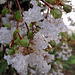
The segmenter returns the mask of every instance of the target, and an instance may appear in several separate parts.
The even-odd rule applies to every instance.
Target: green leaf
[[[20,20],[22,18],[21,13],[20,11],[17,11],[15,15],[15,19],[18,20]]]
[[[66,62],[67,64],[72,65],[70,64],[75,64],[75,55],[73,55],[70,57],[69,58]]]
[[[57,64],[63,64],[58,60],[56,60]]]
[[[30,23],[29,27],[32,28],[32,23]]]
[[[58,47],[62,46],[63,42],[62,40],[58,45],[57,43],[57,47]]]
[[[1,60],[0,69],[0,73],[1,73],[6,70],[7,66],[8,65],[6,60],[4,59]]]
[[[56,54],[56,47],[53,51],[53,54]]]
[[[67,64],[63,64],[64,69],[73,69]]]
[[[56,45],[56,42],[53,40],[52,40],[48,43],[53,47],[57,46]]]

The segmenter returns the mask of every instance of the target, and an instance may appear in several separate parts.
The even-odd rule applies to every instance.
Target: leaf
[[[0,53],[0,57],[1,59],[4,55],[4,52],[2,50]]]
[[[57,64],[63,64],[58,60],[56,60]]]
[[[56,42],[53,40],[52,40],[48,43],[53,47],[57,46],[56,45]]]
[[[60,47],[63,43],[63,41],[61,41],[58,45],[57,43],[57,47]]]
[[[29,27],[32,28],[32,23],[30,23]]]
[[[53,51],[53,54],[56,54],[56,47]]]
[[[70,65],[75,64],[75,55],[73,55],[70,57],[69,58],[66,62],[66,63]]]
[[[8,65],[6,60],[4,59],[1,60],[0,69],[0,73],[1,73],[6,70],[7,66]]]
[[[64,69],[72,69],[72,67],[71,67],[67,64],[63,64]]]

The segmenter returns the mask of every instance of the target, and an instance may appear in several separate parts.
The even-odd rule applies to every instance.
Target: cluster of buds
[[[45,6],[46,5],[51,9],[50,13],[52,14],[55,19],[61,18],[62,14],[61,10],[59,8],[55,8],[54,5],[61,6],[66,13],[67,13],[71,12],[72,8],[73,7],[67,4],[64,3],[68,1],[66,0],[44,0],[46,1],[42,0],[41,0],[44,4],[45,2]],[[51,5],[53,6],[50,6]]]

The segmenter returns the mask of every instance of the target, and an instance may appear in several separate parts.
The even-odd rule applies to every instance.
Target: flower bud
[[[8,28],[10,28],[11,25],[8,23],[7,22],[4,26]]]
[[[59,9],[55,8],[57,9],[54,9],[50,11],[54,18],[56,19],[61,18],[62,14],[62,13]]]
[[[64,11],[67,13],[71,12],[72,8],[70,5],[66,5],[66,3],[63,7]]]
[[[11,55],[15,52],[11,49],[9,49],[8,54]]]
[[[21,13],[20,11],[17,11],[15,15],[15,19],[18,20],[20,20],[22,18]]]
[[[20,42],[20,43],[23,47],[28,46],[29,42],[29,40],[27,39],[22,39]]]

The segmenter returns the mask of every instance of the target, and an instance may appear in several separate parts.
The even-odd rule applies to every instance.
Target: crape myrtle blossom
[[[14,67],[20,75],[27,75],[27,68],[28,64],[27,61],[26,61],[29,56],[30,55],[24,56],[20,54],[16,54],[15,56],[10,56],[10,55],[3,57],[8,60],[7,61],[8,65],[12,64],[12,67]]]
[[[41,7],[37,6],[37,2],[32,0],[31,3],[34,5],[32,9],[31,7],[28,11],[24,11],[23,13],[24,17],[23,18],[24,22],[27,22],[28,26],[31,22],[35,22],[36,21],[37,22],[44,18],[41,14],[40,10],[41,12]]]
[[[35,0],[31,0],[31,2],[30,2],[33,6],[33,8],[30,8],[28,11],[24,11],[23,14],[24,15],[23,18],[23,22],[21,23],[19,23],[20,34],[24,35],[25,34],[27,30],[24,23],[25,21],[28,25],[32,22],[37,22],[37,23],[40,28],[40,30],[35,34],[33,40],[31,41],[35,44],[33,45],[32,46],[32,47],[35,51],[34,52],[27,55],[22,55],[21,51],[20,53],[19,51],[18,54],[8,55],[7,56],[5,55],[4,57],[7,61],[8,65],[12,65],[13,69],[14,67],[20,75],[27,75],[28,70],[30,70],[31,75],[62,75],[64,74],[61,71],[62,67],[63,68],[61,64],[60,65],[55,62],[54,63],[55,57],[55,55],[54,54],[50,54],[43,49],[45,49],[49,46],[50,46],[49,42],[51,41],[49,40],[54,40],[58,43],[59,42],[59,38],[58,35],[60,32],[64,32],[68,30],[66,26],[64,24],[62,20],[62,18],[55,20],[55,19],[51,17],[51,23],[42,16],[40,10],[41,12],[41,7],[37,6],[37,2]],[[11,30],[8,30],[6,28],[6,31],[9,31],[9,36],[11,33],[11,39],[12,37],[11,31],[12,29],[13,32],[16,27],[15,25],[16,25],[16,22],[13,23],[15,24],[13,27],[11,24],[12,27]],[[61,54],[61,56],[60,56],[58,52],[57,51],[58,57],[59,58],[62,56],[64,58],[63,53],[67,54],[66,53],[64,50],[65,48],[61,46],[63,48],[64,48]],[[50,63],[53,63],[55,66],[56,64],[57,72],[51,67],[53,65]],[[20,49],[20,51],[24,48],[22,47],[18,48]],[[45,19],[41,22],[38,22],[42,19]],[[32,68],[31,68],[29,67],[35,67],[34,71]],[[69,52],[71,52],[70,50],[68,47],[67,49],[69,49],[68,53]],[[50,72],[52,69],[52,74]],[[5,33],[3,36],[4,38]],[[67,57],[69,57],[68,54]],[[0,38],[2,40],[1,38],[2,36]],[[66,59],[62,59],[64,60]]]
[[[36,70],[33,71],[35,71],[35,75],[36,75],[36,73],[40,74],[40,75],[44,74],[47,75],[47,74],[51,68],[51,65],[48,65],[46,61],[45,61],[43,56],[42,55],[38,55],[34,53],[24,56],[20,54],[16,54],[15,56],[11,56],[9,55],[4,57],[6,60],[7,58],[8,65],[12,64],[12,67],[14,67],[20,75],[27,75],[27,68],[29,63],[32,67],[35,67],[36,65]],[[48,60],[54,60],[52,58]],[[32,70],[32,75],[34,73]]]
[[[47,75],[51,68],[51,64],[48,65],[48,63],[52,63],[54,61],[55,57],[56,56],[52,54],[48,54],[48,52],[46,52],[42,49],[48,48],[46,47],[50,45],[47,43],[51,40],[53,40],[57,41],[58,39],[58,35],[57,37],[58,32],[63,31],[65,30],[66,32],[66,28],[64,24],[63,26],[63,28],[61,24],[60,27],[56,24],[59,24],[61,21],[61,19],[59,23],[55,24],[51,23],[51,24],[46,20],[42,21],[44,22],[38,22],[38,25],[42,28],[38,31],[40,32],[37,32],[34,36],[33,40],[31,41],[33,41],[35,45],[33,45],[34,50],[35,48],[36,53],[32,53],[28,55],[22,56],[24,55],[19,54],[15,55],[11,55],[10,57],[10,55],[3,57],[7,60],[8,64],[11,64],[13,68],[14,67],[20,75],[27,75],[27,65],[30,64],[30,66],[35,67],[36,65],[36,70],[32,71],[32,69],[30,69],[31,73],[37,75],[35,74],[43,75],[43,74]],[[21,67],[23,66],[25,65],[25,67]],[[24,60],[25,62],[23,65]],[[61,28],[61,26],[62,27],[62,31]],[[54,33],[54,34],[51,33],[55,32]],[[59,71],[58,73],[60,74]],[[21,66],[20,65],[21,63]]]

